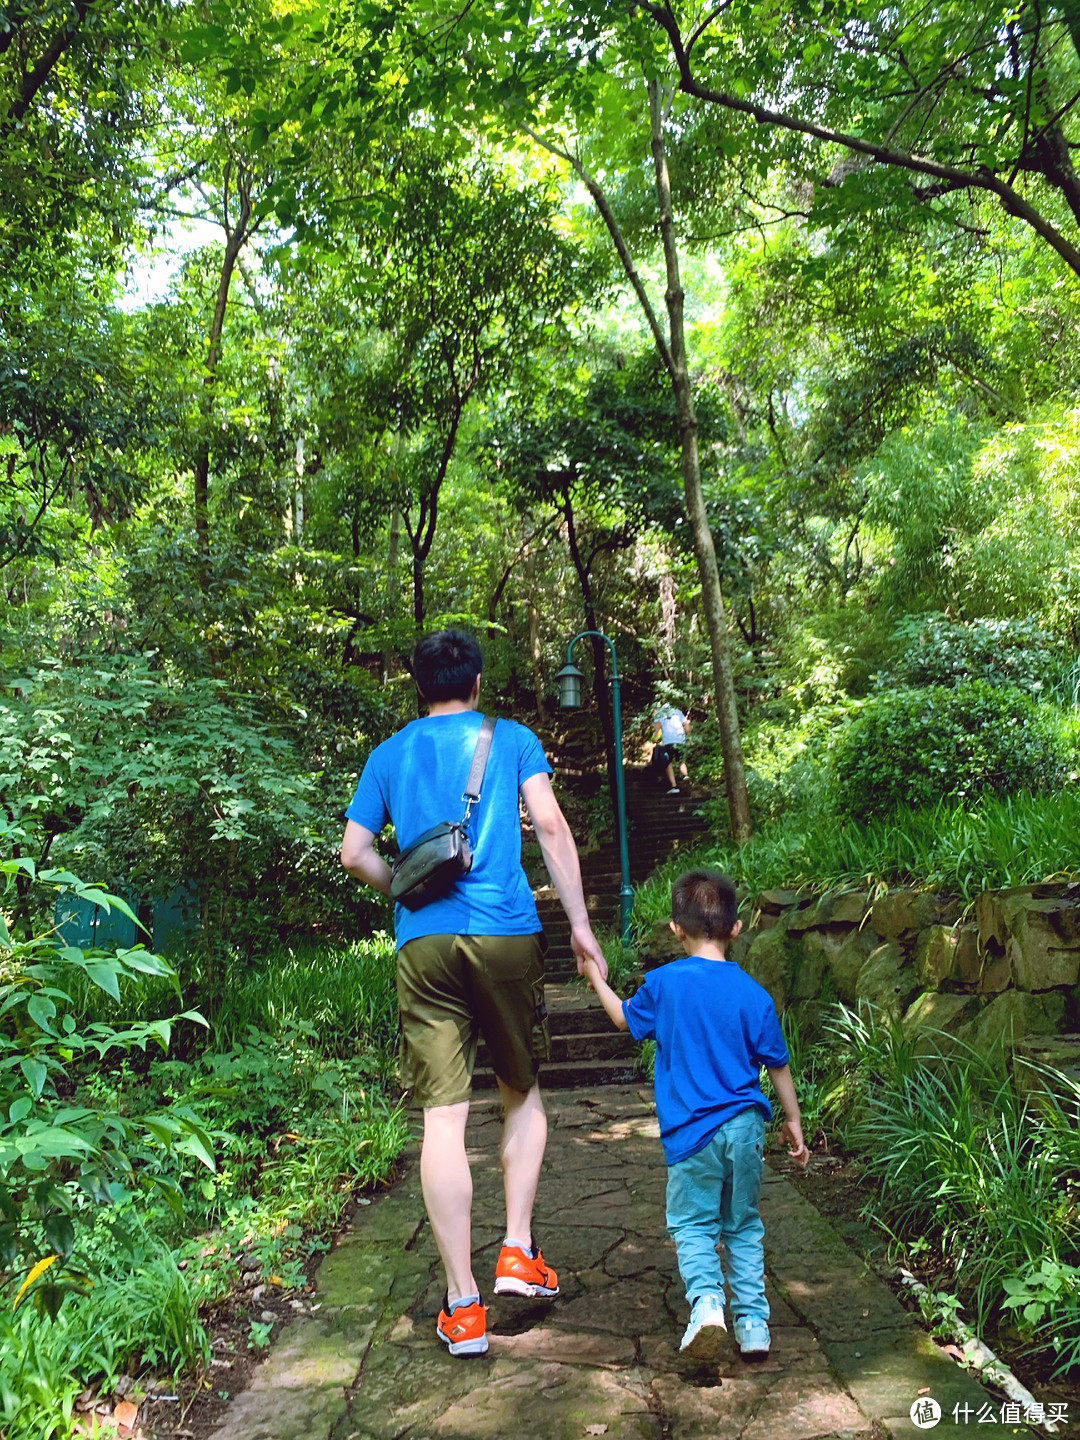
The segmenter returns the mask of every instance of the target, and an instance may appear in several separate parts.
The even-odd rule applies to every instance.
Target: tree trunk
[[[396,616],[400,592],[398,569],[401,533],[401,514],[396,506],[391,509],[387,556],[386,604],[387,619],[393,620]],[[389,646],[383,648],[381,664],[382,680],[385,685],[388,681],[392,655]]]
[[[529,652],[537,712],[541,726],[546,724],[546,710],[543,683],[542,658],[543,652],[540,634],[540,615],[535,600],[537,584],[534,559],[531,549],[526,552],[526,581],[529,639]]]
[[[609,785],[615,806],[615,791],[614,766],[622,760],[616,753],[610,685],[607,676],[607,651],[603,641],[593,636],[590,640],[594,664],[593,688],[603,735]],[[567,526],[568,546],[581,591],[586,629],[597,632],[601,629],[595,609],[588,570],[583,561],[577,539],[570,492],[565,490],[563,508]]]
[[[305,460],[304,437],[303,429],[300,429],[297,435],[294,458],[295,480],[292,499],[292,520],[293,542],[298,547],[303,545]]]
[[[240,253],[247,239],[252,206],[246,177],[241,170],[239,188],[239,211],[236,226],[231,226],[229,215],[229,166],[225,176],[222,217],[226,240],[215,306],[210,330],[201,411],[203,434],[195,459],[194,472],[194,513],[198,575],[201,589],[205,592],[209,584],[209,426],[213,403],[213,393],[220,358],[223,329],[231,282]]]
[[[681,464],[686,508],[692,531],[712,656],[716,707],[720,726],[729,814],[733,838],[740,844],[752,838],[753,828],[747,790],[730,649],[730,633],[725,612],[716,553],[702,489],[696,413],[686,351],[682,290],[663,128],[663,118],[659,83],[652,79],[648,86],[657,195],[667,278],[666,301],[670,332],[671,379],[677,410],[681,443]]]
[[[413,611],[414,627],[417,640],[422,637],[425,612],[424,581],[424,557],[414,548],[413,563]]]

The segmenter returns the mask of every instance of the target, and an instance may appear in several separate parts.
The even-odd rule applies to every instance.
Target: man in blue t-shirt
[[[790,1154],[804,1167],[809,1159],[784,1041],[769,993],[725,956],[726,946],[741,930],[735,886],[727,877],[704,869],[682,874],[673,886],[671,927],[688,956],[652,971],[630,1001],[622,1002],[588,961],[583,970],[614,1024],[639,1039],[656,1041],[655,1098],[668,1172],[666,1214],[691,1312],[680,1350],[697,1361],[717,1360],[725,1339],[724,1280],[716,1250],[718,1240],[724,1240],[736,1343],[744,1358],[764,1358],[770,1350],[769,1309],[764,1290],[763,1227],[758,1211],[765,1123],[773,1112],[760,1087],[760,1068],[765,1067],[786,1115],[780,1138],[790,1141]]]
[[[537,1079],[538,1061],[547,1057],[549,1041],[544,1002],[543,936],[532,893],[521,865],[520,799],[528,809],[547,867],[571,925],[571,944],[580,968],[587,959],[606,976],[606,963],[589,924],[575,843],[552,790],[549,765],[537,737],[523,725],[501,719],[496,724],[478,801],[471,809],[468,825],[473,867],[449,889],[415,911],[396,906],[397,986],[402,1032],[403,1079],[424,1114],[421,1180],[425,1203],[446,1273],[447,1289],[436,1332],[455,1356],[486,1352],[486,1312],[471,1267],[471,1177],[464,1142],[478,1035],[489,1049],[505,1109],[501,1156],[507,1214],[506,1236],[496,1265],[495,1292],[551,1299],[558,1293],[557,1275],[545,1262],[532,1234],[532,1213],[548,1128]],[[478,708],[483,657],[473,636],[449,629],[422,638],[413,657],[413,676],[430,713],[406,726],[371,752],[349,807],[341,858],[350,875],[389,894],[391,870],[373,847],[388,820],[402,850],[439,822],[458,819],[482,721]]]

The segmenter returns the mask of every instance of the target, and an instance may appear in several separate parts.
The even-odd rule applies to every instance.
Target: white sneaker
[[[698,1298],[693,1305],[689,1322],[680,1346],[680,1353],[697,1362],[711,1363],[719,1360],[726,1346],[727,1334],[723,1303],[719,1294],[711,1292]]]
[[[679,787],[672,787],[666,792],[669,796],[672,795],[678,795],[681,793]]]
[[[734,1321],[734,1339],[744,1359],[765,1359],[770,1352],[771,1340],[768,1324],[764,1319],[740,1317]]]

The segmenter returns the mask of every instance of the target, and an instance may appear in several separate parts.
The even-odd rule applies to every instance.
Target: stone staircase
[[[570,926],[552,885],[535,889],[538,913],[548,940],[546,1001],[552,1038],[552,1055],[541,1071],[544,1088],[571,1088],[632,1082],[636,1077],[636,1045],[627,1033],[615,1030],[590,991],[578,980],[576,960],[570,948]],[[699,842],[706,834],[706,823],[696,811],[701,801],[690,795],[667,796],[653,788],[650,775],[627,771],[627,816],[631,883],[640,884],[667,857]],[[618,845],[613,841],[581,856],[583,884],[590,915],[596,929],[617,928],[620,879]],[[474,1081],[476,1089],[492,1089],[496,1084],[485,1049],[481,1044]]]

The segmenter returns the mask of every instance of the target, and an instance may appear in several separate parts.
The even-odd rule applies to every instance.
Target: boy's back
[[[755,1106],[768,1118],[772,1110],[760,1087],[760,1068],[785,1066],[789,1059],[771,996],[734,962],[691,955],[650,972],[633,998],[623,1003],[623,1015],[634,1039],[656,1039],[655,1094],[662,1141],[669,1166],[699,1151],[722,1124]]]
[[[772,1111],[759,1086],[760,1067],[765,1066],[786,1118],[779,1135],[790,1140],[789,1154],[804,1166],[809,1158],[782,1033],[770,995],[726,956],[727,945],[739,935],[738,894],[730,878],[708,870],[690,870],[673,885],[671,927],[688,956],[650,973],[633,999],[622,1002],[590,961],[584,970],[612,1022],[640,1039],[656,1039],[655,1093],[662,1140],[668,1165],[666,1216],[692,1312],[679,1351],[698,1361],[716,1360],[726,1332],[724,1312],[725,1284],[716,1248],[722,1239],[731,1291],[735,1341],[744,1358],[762,1358],[770,1352],[769,1307],[764,1284],[763,1227],[758,1209],[766,1122]]]

